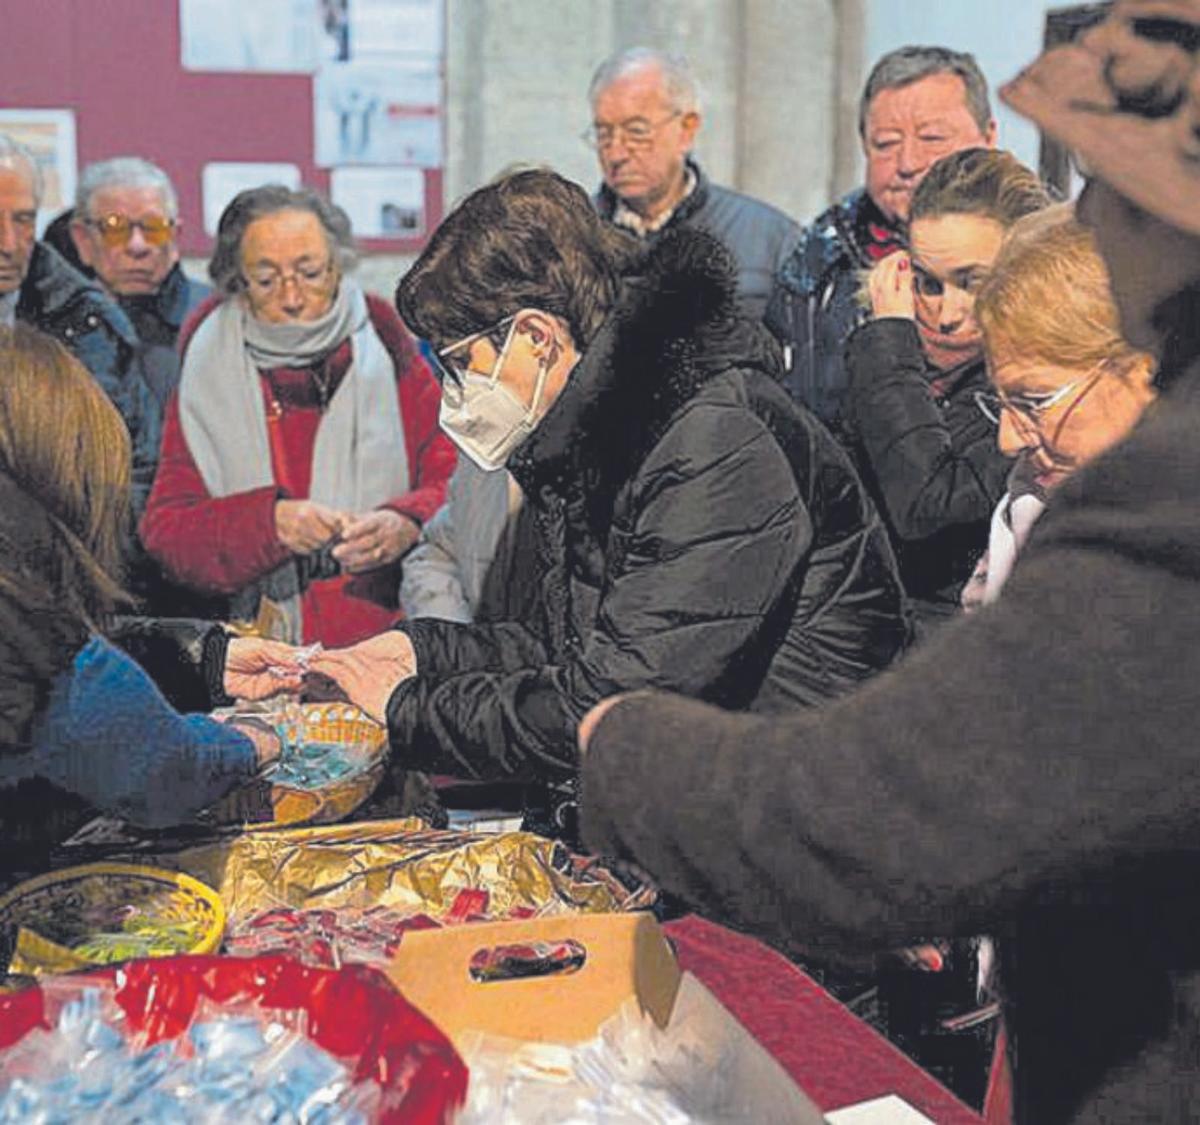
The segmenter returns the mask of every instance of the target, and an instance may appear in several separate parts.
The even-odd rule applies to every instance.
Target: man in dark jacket
[[[684,58],[639,46],[609,57],[596,71],[588,91],[593,120],[585,136],[596,150],[604,180],[595,201],[601,215],[640,239],[651,242],[669,230],[684,226],[706,230],[724,243],[737,262],[737,294],[743,313],[755,319],[762,318],[778,272],[794,248],[801,232],[795,222],[769,204],[712,183],[690,154],[702,121],[698,89]]]
[[[34,158],[25,147],[0,133],[0,326],[22,320],[59,339],[87,368],[114,402],[129,428],[133,452],[133,502],[136,513],[143,508],[152,483],[160,429],[160,413],[138,371],[136,334],[128,319],[97,283],[91,282],[66,263],[55,250],[35,240],[36,216],[42,193],[42,179]]]
[[[354,701],[387,718],[396,766],[471,777],[574,782],[574,725],[592,703],[617,687],[665,686],[734,708],[776,712],[815,705],[848,690],[891,662],[907,641],[908,629],[896,568],[885,532],[846,456],[819,422],[794,406],[776,379],[775,346],[762,326],[737,316],[731,260],[719,242],[701,232],[680,230],[659,241],[642,263],[636,245],[597,219],[582,191],[552,173],[527,171],[472,194],[444,223],[397,292],[402,318],[437,344],[444,363],[442,425],[480,468],[510,468],[536,521],[540,605],[533,619],[472,626],[431,619],[404,623],[397,632],[315,660],[313,667],[338,679]],[[570,832],[570,793],[550,801],[538,827]]]
[[[1159,356],[1161,395],[1125,442],[1090,462],[1055,491],[998,603],[947,629],[894,672],[819,713],[773,718],[724,714],[692,701],[648,694],[605,703],[584,721],[583,829],[590,844],[636,861],[675,892],[776,939],[837,950],[905,940],[918,933],[996,932],[1015,1052],[1016,1114],[1019,1122],[1195,1122],[1200,1116],[1200,783],[1194,742],[1200,714],[1196,685],[1200,622],[1200,179],[1193,153],[1200,108],[1200,0],[1160,3],[1118,0],[1106,22],[1077,45],[1053,50],[1003,92],[1007,101],[1085,159],[1094,175],[1078,205],[1109,266],[1125,337]],[[690,799],[680,804],[677,779],[686,768]]]
[[[186,316],[211,292],[211,286],[189,279],[180,266],[177,240],[179,231],[177,196],[168,175],[158,166],[136,157],[121,157],[91,164],[82,172],[70,221],[70,236],[84,269],[98,278],[130,318],[139,338],[141,372],[162,411],[179,380],[179,360],[175,344]]]
[[[907,46],[880,57],[869,76],[860,101],[859,130],[866,162],[866,185],[849,193],[807,225],[794,251],[780,269],[765,322],[788,348],[788,389],[828,424],[838,424],[846,391],[842,346],[864,311],[857,298],[863,272],[904,244],[904,225],[913,192],[931,166],[941,157],[964,148],[995,145],[997,127],[991,114],[986,82],[973,56],[939,47]]]

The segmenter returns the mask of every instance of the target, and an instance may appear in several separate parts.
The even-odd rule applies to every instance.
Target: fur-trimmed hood
[[[625,279],[617,304],[587,348],[557,402],[513,456],[508,467],[529,495],[546,486],[565,493],[570,482],[584,480],[587,491],[613,495],[635,470],[678,412],[710,379],[733,368],[758,371],[775,380],[783,373],[777,344],[762,326],[739,315],[736,299],[736,266],[723,243],[702,230],[683,228],[663,236],[645,255],[637,272]]]

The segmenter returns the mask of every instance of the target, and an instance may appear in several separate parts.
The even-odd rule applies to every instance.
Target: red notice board
[[[208,73],[185,71],[180,64],[179,6],[177,0],[12,0],[4,5],[4,29],[0,39],[0,108],[74,110],[79,166],[117,155],[139,155],[163,167],[176,185],[183,227],[180,244],[185,255],[204,256],[212,249],[203,228],[201,178],[204,165],[212,161],[287,162],[298,165],[305,183],[328,192],[330,171],[314,165],[312,76],[306,74]],[[416,252],[440,220],[442,209],[442,169],[425,170],[425,232],[418,238],[360,240],[365,250],[399,253]]]

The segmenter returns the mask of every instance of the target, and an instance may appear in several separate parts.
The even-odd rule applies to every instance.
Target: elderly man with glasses
[[[640,239],[652,242],[666,230],[685,225],[703,229],[723,242],[735,258],[738,270],[738,298],[742,310],[756,319],[762,317],[778,271],[798,243],[800,227],[781,212],[763,202],[711,183],[690,153],[702,122],[697,84],[683,58],[640,46],[617,53],[598,66],[588,91],[593,120],[584,137],[596,149],[604,182],[595,200],[602,215]]]
[[[117,406],[130,432],[133,455],[133,502],[136,512],[144,506],[153,476],[159,436],[159,411],[140,374],[136,332],[126,315],[103,289],[76,270],[54,249],[36,238],[37,214],[43,195],[43,179],[35,157],[24,145],[0,133],[0,328],[13,326],[17,320],[31,325],[58,339],[82,362]]]
[[[75,206],[67,219],[73,247],[83,267],[100,281],[130,318],[141,342],[143,375],[162,409],[178,382],[177,338],[186,317],[212,289],[187,277],[179,264],[177,196],[168,175],[158,166],[137,157],[121,157],[90,164],[80,177]]]

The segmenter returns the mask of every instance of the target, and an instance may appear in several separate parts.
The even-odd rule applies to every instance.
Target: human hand
[[[893,317],[915,320],[915,305],[913,291],[913,274],[910,256],[906,252],[897,251],[879,261],[870,271],[867,282],[873,314],[876,318]]]
[[[387,565],[399,558],[415,544],[420,534],[420,528],[413,520],[391,509],[379,509],[360,516],[348,517],[341,530],[342,540],[332,551],[333,556],[347,573],[359,573]]]
[[[346,694],[349,700],[378,722],[386,724],[386,707],[392,693],[400,683],[416,674],[416,655],[409,637],[401,631],[390,630],[348,648],[327,650],[314,657],[310,665],[311,671],[323,673],[335,681]]]
[[[230,638],[227,646],[223,684],[225,693],[231,697],[252,700],[264,699],[282,692],[299,692],[306,665],[296,657],[303,651],[285,643],[253,637]]]
[[[348,520],[347,516],[326,506],[310,500],[280,500],[275,503],[274,512],[275,531],[279,541],[294,554],[305,555],[322,547],[340,533]]]
[[[277,731],[267,723],[252,716],[238,716],[229,720],[227,725],[247,737],[254,746],[258,768],[261,770],[279,758],[282,751],[282,740]]]
[[[588,753],[590,741],[597,727],[608,711],[632,694],[627,692],[605,698],[591,708],[585,715],[579,725],[577,735],[578,746],[581,758]]]

